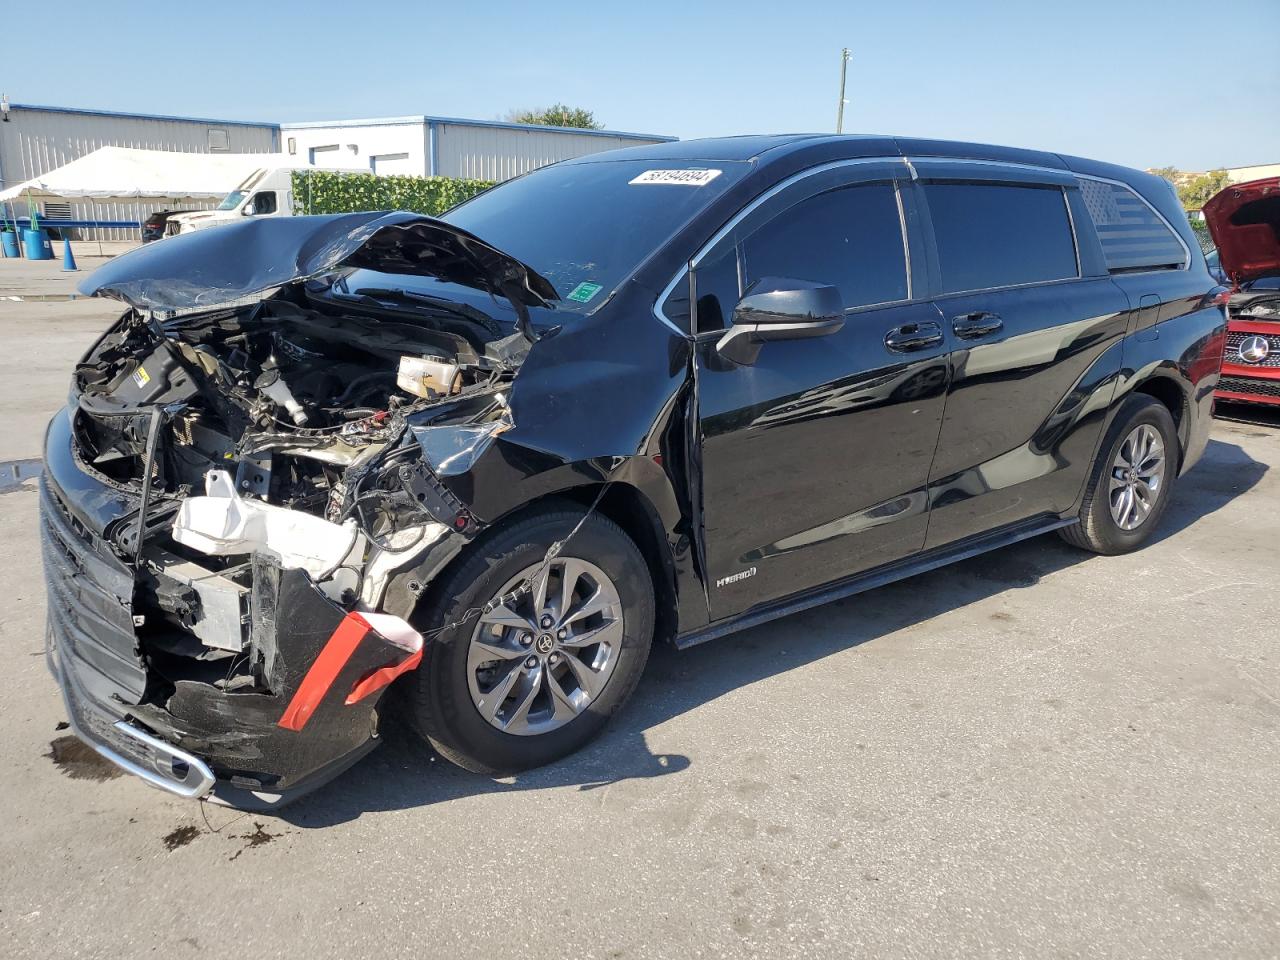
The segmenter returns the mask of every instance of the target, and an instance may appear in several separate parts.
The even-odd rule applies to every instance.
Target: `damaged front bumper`
[[[49,608],[46,648],[50,670],[60,685],[74,733],[107,759],[153,785],[182,797],[205,797],[243,808],[268,808],[288,803],[344,771],[377,744],[380,698],[394,677],[418,665],[423,641],[401,617],[345,607],[325,593],[303,568],[289,568],[268,552],[254,552],[244,592],[246,643],[244,656],[260,658],[257,684],[228,682],[236,661],[185,656],[150,645],[137,602],[141,571],[123,560],[108,541],[110,528],[136,515],[137,497],[85,470],[73,454],[68,419],[60,414],[50,426],[41,491],[41,540]],[[448,535],[431,543],[437,565],[458,549]],[[412,590],[419,580],[402,577]]]

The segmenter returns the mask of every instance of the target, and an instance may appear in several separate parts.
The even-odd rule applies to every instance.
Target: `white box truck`
[[[244,217],[294,216],[292,175],[295,170],[336,173],[369,174],[371,170],[360,168],[275,167],[255,170],[224,198],[217,208],[174,215],[168,218],[165,235],[170,236],[187,233],[240,221]]]

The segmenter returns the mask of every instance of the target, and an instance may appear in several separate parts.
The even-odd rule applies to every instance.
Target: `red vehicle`
[[[1204,205],[1203,213],[1220,255],[1221,267],[1232,286],[1228,302],[1228,329],[1221,376],[1215,395],[1220,400],[1280,406],[1280,178],[1269,178],[1227,187]]]

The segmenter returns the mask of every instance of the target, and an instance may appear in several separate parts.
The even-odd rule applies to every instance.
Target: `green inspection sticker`
[[[599,293],[602,288],[601,284],[585,281],[580,283],[568,294],[567,299],[573,301],[580,303],[586,303]]]

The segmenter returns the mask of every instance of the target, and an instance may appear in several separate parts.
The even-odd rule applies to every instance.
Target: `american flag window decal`
[[[1186,261],[1185,249],[1176,236],[1144,200],[1131,190],[1121,185],[1081,178],[1079,184],[1082,197],[1096,227],[1108,269],[1113,272],[1183,267]]]

